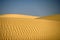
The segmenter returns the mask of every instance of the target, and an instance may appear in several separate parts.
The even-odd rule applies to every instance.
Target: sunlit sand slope
[[[10,17],[15,18],[32,18],[33,19],[38,17],[34,16],[31,16],[27,15],[17,14],[3,14],[5,15],[0,15],[0,17],[5,17],[10,18],[8,17],[12,18]]]
[[[58,21],[53,21],[49,19],[49,20],[47,20],[45,18],[44,19],[42,18],[41,19],[39,18],[39,19],[31,19],[31,18],[27,18],[27,19],[26,18],[23,18],[21,17],[21,18],[18,18],[18,15],[17,18],[16,18],[12,16],[12,17],[10,17],[8,18],[8,17],[2,17],[2,16],[0,17],[0,40],[60,40],[60,21],[59,20]],[[22,19],[21,19],[22,18]]]

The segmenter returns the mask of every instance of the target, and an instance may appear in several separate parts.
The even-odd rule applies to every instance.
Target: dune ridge
[[[37,16],[31,16],[27,15],[17,14],[2,14],[4,15],[0,15],[0,17],[4,17],[15,18],[37,18]]]

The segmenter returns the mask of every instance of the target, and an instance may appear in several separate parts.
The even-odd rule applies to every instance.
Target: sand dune
[[[51,16],[47,16],[47,18],[43,17],[42,18],[36,19],[35,16],[33,16],[31,17],[31,16],[29,16],[28,17],[24,15],[23,17],[22,15],[16,15],[16,14],[12,14],[10,15],[9,13],[8,15],[4,15],[0,17],[0,40],[60,40],[60,21],[59,20],[60,18],[58,18],[58,20],[57,20],[57,16],[55,16],[55,20],[52,21],[53,18],[54,18],[54,17],[51,17]],[[19,18],[18,20],[17,18]],[[22,20],[21,18],[23,18]],[[33,18],[32,20],[31,18]],[[47,19],[49,19],[48,21]],[[26,18],[28,18],[26,19]],[[8,17],[9,17],[9,18]],[[50,17],[51,17],[51,18]],[[50,19],[49,18],[50,18]],[[52,19],[51,19],[52,18]],[[57,20],[57,21],[56,20]]]
[[[5,15],[1,15],[0,17],[5,17],[12,18],[10,17],[17,18],[37,18],[37,16],[31,16],[27,15],[17,14],[3,14]]]
[[[60,14],[55,14],[57,15],[53,15],[42,17],[39,18],[44,19],[45,19],[53,21],[60,21]]]

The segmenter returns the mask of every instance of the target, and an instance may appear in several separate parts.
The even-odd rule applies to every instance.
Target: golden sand
[[[54,15],[42,17],[40,18],[44,19],[54,21],[60,21],[60,14],[56,14]]]
[[[39,18],[39,19],[35,19],[35,16],[32,16],[33,19],[31,19],[30,15],[29,17],[25,16],[24,17],[22,15],[19,16],[19,15],[14,14],[15,16],[12,15],[12,14],[10,15],[9,13],[8,15],[4,15],[4,17],[3,16],[0,17],[0,40],[60,40],[60,21],[59,21],[60,18],[58,18],[58,20],[56,19],[57,17],[55,16],[55,20],[52,21],[52,20],[54,17],[52,18],[50,15],[49,17],[47,16],[48,18],[45,19],[45,17]],[[48,21],[47,19],[49,19]],[[56,22],[55,20],[57,20]],[[18,17],[16,18],[16,17]],[[6,17],[5,17],[6,16]],[[11,16],[12,16],[12,17]],[[8,18],[9,17],[9,18]],[[50,17],[51,17],[51,18]],[[22,18],[22,19],[21,18]],[[26,19],[27,18],[27,19]],[[50,18],[50,19],[49,18]],[[51,19],[52,18],[52,19]]]
[[[11,18],[37,18],[37,16],[31,16],[27,15],[17,14],[3,14],[5,15],[0,15],[0,17],[4,17]]]

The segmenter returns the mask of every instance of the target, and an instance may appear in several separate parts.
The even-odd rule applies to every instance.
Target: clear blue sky
[[[11,13],[16,13],[25,14],[38,16],[42,16],[54,14],[59,13],[59,7],[58,9],[59,5],[58,0],[1,0],[0,3],[0,12],[1,10],[0,14]]]

